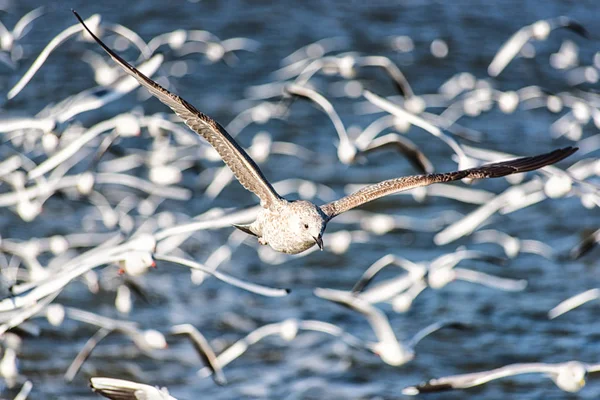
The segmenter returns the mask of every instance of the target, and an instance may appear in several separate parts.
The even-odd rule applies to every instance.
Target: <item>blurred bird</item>
[[[520,29],[507,40],[496,54],[488,68],[488,74],[493,77],[498,76],[505,68],[518,54],[526,43],[532,39],[537,40],[545,40],[551,31],[558,28],[565,28],[583,37],[589,37],[589,35],[584,27],[577,22],[565,16],[544,20],[540,20],[530,25],[528,25]]]
[[[450,376],[431,380],[418,385],[405,388],[401,393],[405,395],[415,395],[425,393],[468,388],[481,385],[500,378],[524,374],[537,373],[542,374],[548,377],[562,390],[566,392],[573,393],[578,392],[585,384],[586,374],[600,371],[600,364],[585,364],[578,361],[569,361],[569,362],[553,364],[536,363],[520,364],[513,364],[488,371],[459,375]]]

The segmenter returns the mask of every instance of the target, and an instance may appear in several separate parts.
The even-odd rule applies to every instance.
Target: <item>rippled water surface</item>
[[[195,375],[202,364],[187,341],[175,340],[155,358],[140,355],[125,338],[116,335],[100,345],[72,384],[63,383],[62,375],[93,329],[71,321],[56,329],[42,322],[43,332],[39,338],[25,338],[20,356],[21,373],[33,381],[35,399],[97,399],[88,386],[89,376],[112,376],[164,386],[178,399],[295,398],[325,399],[402,398],[401,389],[430,377],[489,369],[513,362],[560,362],[570,360],[600,362],[597,304],[592,303],[550,322],[545,313],[563,299],[599,284],[597,251],[578,261],[550,261],[534,255],[520,255],[504,267],[465,262],[463,266],[514,279],[527,279],[530,285],[521,293],[507,293],[467,283],[453,283],[438,291],[425,291],[406,314],[395,314],[389,305],[382,305],[398,337],[406,339],[423,327],[441,319],[472,322],[470,331],[443,330],[420,343],[415,360],[399,368],[386,365],[375,355],[348,348],[336,340],[318,333],[302,333],[289,344],[276,336],[262,341],[225,369],[230,384],[222,388]],[[339,36],[347,40],[346,50],[389,56],[398,64],[418,94],[433,93],[454,74],[467,71],[483,79],[490,61],[504,41],[522,26],[543,18],[568,14],[597,35],[598,4],[593,1],[507,1],[503,2],[359,1],[198,1],[108,1],[98,2],[74,1],[51,5],[49,14],[38,20],[22,42],[26,54],[15,72],[0,68],[0,85],[3,96],[24,72],[51,37],[76,21],[68,9],[75,8],[84,17],[101,12],[103,22],[122,23],[146,39],[177,29],[205,29],[222,38],[244,36],[261,42],[258,53],[238,53],[239,62],[232,66],[204,62],[201,55],[187,57],[195,69],[182,78],[171,79],[172,89],[204,112],[226,125],[244,106],[240,102],[247,87],[269,82],[281,59],[299,47],[325,37]],[[318,252],[274,266],[261,261],[251,240],[234,252],[231,260],[220,267],[225,272],[270,286],[292,288],[290,296],[276,299],[261,297],[210,279],[200,286],[191,284],[187,270],[164,263],[137,280],[149,295],[149,303],[136,299],[131,316],[120,316],[114,308],[115,278],[106,278],[106,289],[97,295],[91,295],[79,281],[69,284],[57,301],[115,317],[131,318],[144,326],[166,331],[172,324],[193,323],[219,350],[259,326],[291,317],[334,322],[358,337],[374,340],[373,332],[362,316],[312,296],[314,287],[349,289],[371,263],[390,252],[414,261],[429,260],[463,245],[501,255],[499,246],[473,244],[469,237],[441,247],[433,245],[433,233],[397,230],[354,245],[345,253]],[[249,126],[238,139],[246,147],[257,132],[267,130],[277,140],[295,142],[319,153],[320,157],[309,162],[275,154],[261,169],[273,181],[296,177],[327,183],[341,196],[346,184],[371,182],[414,173],[409,163],[391,152],[369,157],[366,163],[348,167],[336,161],[334,128],[319,110],[304,102],[295,102],[287,120]],[[599,209],[586,210],[576,197],[546,201],[511,214],[494,216],[490,226],[521,238],[541,240],[563,254],[578,241],[581,230],[600,227]],[[91,69],[79,59],[85,49],[97,50],[95,44],[72,40],[58,48],[19,96],[3,104],[2,115],[33,115],[45,106],[95,85]],[[548,126],[559,117],[543,110],[520,110],[508,115],[495,110],[476,118],[463,118],[460,124],[486,133],[480,146],[519,155],[540,153],[571,144],[567,139],[552,140]],[[493,83],[498,90],[512,90],[535,84],[553,91],[570,90],[563,73],[549,67],[548,58],[566,38],[578,43],[582,63],[591,64],[598,41],[585,41],[566,31],[555,31],[546,42],[536,43],[537,57],[515,60]],[[0,209],[0,232],[3,238],[21,238],[83,231],[82,219],[91,210],[85,202],[56,197],[48,201],[41,216],[27,225],[6,208]],[[426,396],[433,399],[567,399],[550,380],[533,375],[495,382],[469,391]],[[181,222],[214,206],[243,207],[255,204],[256,199],[234,182],[210,205],[201,198],[205,185],[192,170],[185,173],[183,185],[195,191],[189,202],[166,201],[158,209],[175,211]],[[465,215],[476,206],[433,197],[420,204],[410,196],[395,196],[366,206],[367,210],[429,219],[452,209]],[[153,98],[142,103],[132,94],[108,106],[76,117],[87,126],[142,104],[146,113],[171,112]],[[424,150],[439,171],[456,167],[447,145],[414,128],[408,136]],[[233,228],[196,235],[182,247],[198,261],[204,261],[215,249],[225,243]],[[365,127],[378,116],[355,113],[356,100],[331,98],[346,126]],[[364,74],[366,87],[382,95],[395,94],[387,78],[372,70]],[[8,27],[40,2],[18,1],[1,17]],[[393,52],[388,45],[389,36],[407,35],[413,38],[415,51],[403,54]],[[449,45],[449,56],[440,60],[431,55],[430,43],[441,38]],[[599,399],[600,382],[592,378],[576,398]],[[476,183],[476,187],[500,193],[508,184],[503,180]],[[359,229],[333,221],[327,230]],[[584,137],[597,133],[591,123],[583,130]],[[11,398],[15,392],[6,390],[0,397]],[[167,63],[176,56],[166,51]],[[148,146],[148,140],[131,145]]]

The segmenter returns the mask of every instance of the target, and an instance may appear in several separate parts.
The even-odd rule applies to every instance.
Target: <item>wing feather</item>
[[[240,183],[248,190],[258,196],[264,208],[270,208],[282,200],[264,176],[257,165],[230,135],[226,131],[222,126],[210,117],[201,112],[181,97],[173,94],[140,72],[115,53],[91,32],[77,13],[73,11],[78,20],[95,40],[125,72],[132,76],[154,96],[163,103],[168,106],[194,131],[206,139],[218,153],[226,164],[232,171]]]
[[[486,164],[478,167],[446,173],[421,175],[402,177],[384,181],[363,188],[354,193],[337,200],[321,206],[321,209],[330,219],[346,211],[384,196],[418,187],[431,185],[435,183],[448,182],[464,179],[478,179],[502,177],[507,175],[535,170],[548,165],[556,163],[574,153],[578,149],[573,147],[566,147],[549,153],[501,162]]]

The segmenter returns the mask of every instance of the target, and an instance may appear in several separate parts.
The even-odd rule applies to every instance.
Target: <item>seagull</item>
[[[252,331],[245,336],[228,347],[219,354],[216,361],[220,367],[225,367],[246,352],[249,347],[270,336],[277,335],[287,342],[294,340],[300,331],[308,331],[325,333],[340,339],[344,343],[354,348],[361,349],[365,349],[366,345],[363,341],[346,332],[336,325],[327,322],[316,320],[299,320],[292,318],[278,322],[264,325]],[[211,375],[212,371],[209,367],[204,367],[198,371],[198,376],[203,377],[207,377]]]
[[[473,235],[473,243],[494,243],[502,246],[507,257],[514,258],[521,252],[535,254],[542,256],[548,259],[553,259],[553,248],[543,242],[535,240],[523,240],[500,231],[492,229],[476,231]]]
[[[572,31],[581,36],[587,38],[589,35],[583,26],[568,17],[562,16],[557,18],[545,20],[540,20],[532,24],[521,28],[507,40],[496,54],[488,68],[488,74],[493,77],[498,76],[504,69],[519,53],[523,47],[530,39],[541,40],[545,40],[551,31],[558,28],[565,28]]]
[[[101,377],[92,377],[90,380],[90,385],[93,391],[109,399],[122,400],[178,400],[169,395],[167,388],[159,388],[152,386],[124,380]]]
[[[285,87],[286,92],[295,96],[306,98],[320,106],[332,121],[338,134],[339,140],[337,155],[341,162],[348,165],[356,162],[359,157],[379,149],[389,148],[393,148],[407,157],[413,166],[423,173],[429,173],[433,172],[433,167],[431,163],[413,142],[397,134],[390,134],[377,138],[373,138],[368,142],[364,141],[358,142],[352,142],[349,137],[345,127],[331,103],[322,95],[316,91],[307,87],[295,84],[292,84]]]
[[[366,343],[367,348],[377,355],[387,364],[393,366],[400,366],[412,360],[415,356],[414,347],[425,337],[443,328],[465,328],[464,324],[456,322],[440,322],[432,324],[415,334],[411,340],[405,344],[398,341],[388,319],[383,312],[366,301],[350,293],[342,291],[322,288],[318,288],[313,291],[316,296],[333,302],[342,305],[360,313],[366,318],[374,331],[378,341],[374,343]]]
[[[225,385],[227,381],[215,354],[214,351],[205,337],[191,324],[182,324],[171,327],[170,333],[174,335],[187,335],[191,341],[198,354],[202,359],[204,363],[211,371],[214,381],[219,385]]]
[[[401,393],[405,395],[415,395],[430,392],[434,392],[457,389],[465,389],[484,384],[493,380],[510,376],[533,373],[540,373],[549,377],[562,391],[573,393],[578,392],[585,384],[585,379],[588,373],[596,372],[600,371],[600,364],[587,364],[576,361],[552,364],[540,363],[533,363],[513,364],[488,371],[444,377],[427,381],[418,385],[405,388]]]
[[[18,61],[23,55],[23,50],[21,46],[16,43],[25,35],[26,35],[31,28],[31,23],[44,14],[44,7],[42,6],[30,11],[23,16],[19,20],[14,26],[12,30],[10,30],[0,21],[0,50],[10,52],[11,61]]]
[[[290,254],[297,254],[317,245],[323,250],[322,236],[329,221],[341,213],[389,194],[441,182],[447,182],[464,179],[474,179],[498,177],[534,170],[557,162],[574,153],[578,149],[571,147],[563,148],[546,154],[497,163],[488,164],[478,167],[448,173],[421,175],[396,178],[368,186],[350,195],[324,205],[320,207],[311,202],[303,200],[288,201],[277,193],[256,164],[242,148],[225,130],[222,126],[210,117],[202,113],[184,99],[171,93],[141,73],[109,48],[87,27],[80,15],[73,11],[76,17],[91,36],[111,57],[117,64],[133,77],[153,95],[179,115],[189,127],[207,140],[216,150],[243,186],[258,197],[262,208],[253,223],[246,225],[234,225],[239,229],[258,238],[260,244],[269,246],[277,251]]]
[[[68,318],[99,327],[98,331],[89,339],[72,362],[64,376],[64,378],[67,382],[71,382],[83,364],[91,354],[99,342],[114,332],[123,334],[129,337],[138,348],[144,352],[149,354],[154,350],[158,350],[167,348],[167,343],[163,334],[153,329],[141,330],[136,323],[128,321],[116,320],[79,309],[68,307],[65,311]]]

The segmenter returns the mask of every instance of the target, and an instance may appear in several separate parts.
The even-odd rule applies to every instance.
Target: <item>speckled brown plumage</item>
[[[477,179],[503,177],[507,175],[535,170],[555,163],[567,157],[575,152],[578,148],[568,147],[545,154],[495,163],[486,164],[479,167],[440,174],[432,174],[403,177],[393,179],[367,186],[350,195],[329,203],[321,207],[324,213],[332,218],[339,214],[366,203],[387,195],[414,188],[428,185],[465,179]]]

